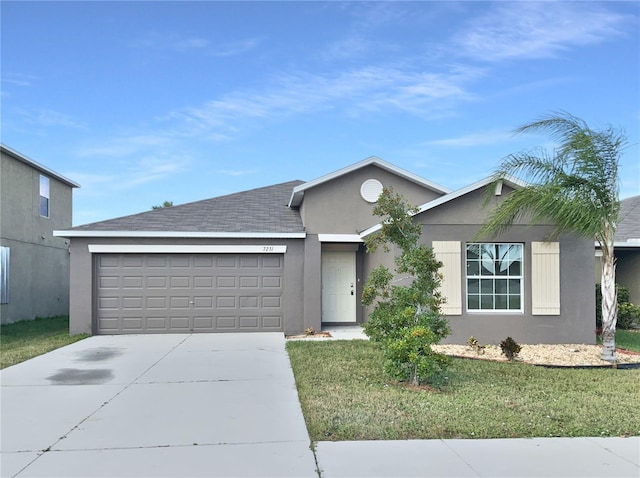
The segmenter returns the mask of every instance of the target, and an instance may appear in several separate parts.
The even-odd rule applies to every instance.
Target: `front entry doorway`
[[[322,256],[322,323],[356,323],[356,301],[357,297],[356,286],[356,253],[340,251],[323,251]]]

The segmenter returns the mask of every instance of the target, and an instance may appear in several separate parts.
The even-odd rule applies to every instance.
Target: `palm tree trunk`
[[[603,248],[602,263],[602,278],[601,282],[602,304],[602,340],[603,346],[601,358],[606,361],[613,362],[617,361],[615,342],[615,336],[617,317],[617,292],[615,282],[615,259],[613,251],[613,246],[611,243],[610,247]]]

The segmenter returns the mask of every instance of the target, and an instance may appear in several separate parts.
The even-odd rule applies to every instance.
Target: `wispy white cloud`
[[[454,104],[475,99],[465,86],[483,73],[481,69],[456,67],[441,73],[427,73],[401,65],[384,67],[370,67],[351,70],[333,75],[302,73],[282,74],[263,89],[237,91],[209,101],[197,107],[186,108],[172,113],[166,119],[182,122],[184,129],[199,135],[216,134],[225,139],[231,138],[249,123],[259,121],[271,121],[302,114],[317,113],[330,110],[353,116],[379,111],[400,111],[429,118],[441,116]]]
[[[113,174],[109,174],[89,173],[78,170],[63,171],[64,176],[70,178],[81,186],[79,190],[73,194],[76,196],[101,196],[105,190],[109,188],[111,184],[117,181],[117,176]]]
[[[60,127],[76,129],[84,129],[88,126],[83,122],[74,118],[73,116],[63,113],[48,109],[22,109],[17,112],[25,121],[26,123],[42,127]]]
[[[1,78],[2,83],[10,85],[23,87],[27,87],[31,86],[39,78],[33,75],[18,73],[4,73]]]
[[[321,54],[321,58],[326,61],[338,61],[352,59],[360,59],[368,55],[379,59],[383,55],[395,55],[404,50],[401,37],[386,34],[390,30],[405,31],[412,29],[422,30],[438,23],[443,16],[452,15],[458,8],[455,2],[431,2],[428,8],[424,8],[417,2],[328,2],[327,8],[340,10],[343,17],[346,13],[351,20],[346,27],[342,37],[335,39],[327,44]]]
[[[460,136],[429,141],[424,144],[431,146],[456,147],[463,148],[470,147],[485,146],[499,144],[509,141],[513,139],[513,134],[506,131],[486,131]]]
[[[209,46],[209,40],[203,38],[191,36],[185,36],[168,33],[150,32],[132,42],[132,46],[137,48],[158,50],[182,52],[192,50],[201,50]]]
[[[111,138],[108,142],[94,145],[80,147],[75,153],[81,157],[101,157],[118,158],[130,156],[143,151],[147,152],[150,148],[156,148],[168,145],[172,139],[165,133],[156,133],[152,134],[141,134]]]
[[[166,133],[133,135],[128,137],[123,136],[92,145],[86,145],[74,152],[81,161],[94,164],[93,169],[99,171],[108,171],[108,173],[97,172],[89,174],[70,172],[69,177],[80,183],[83,191],[78,194],[105,197],[111,197],[120,195],[124,192],[146,184],[163,181],[189,170],[192,162],[191,157],[185,153],[175,153],[185,147]]]
[[[164,155],[159,155],[155,156],[146,156],[132,163],[128,164],[123,172],[124,173],[116,185],[116,189],[128,189],[152,182],[158,181],[181,172],[185,170],[189,163],[188,158]]]
[[[173,44],[173,48],[178,51],[195,50],[206,48],[209,46],[209,41],[205,39],[192,37],[191,38],[179,39]]]
[[[188,158],[157,154],[159,155],[147,155],[139,159],[120,160],[116,163],[109,163],[109,174],[75,172],[71,171],[68,177],[72,178],[81,185],[81,195],[104,196],[111,196],[118,191],[128,190],[141,185],[162,180],[184,171],[188,168],[190,162]]]
[[[321,54],[322,59],[329,62],[350,59],[361,56],[370,51],[372,47],[373,43],[369,40],[360,35],[354,34],[339,40],[334,41],[324,48]]]
[[[598,43],[621,34],[626,23],[634,20],[624,15],[607,10],[606,5],[594,5],[587,2],[497,2],[489,12],[473,19],[465,30],[454,40],[455,48],[460,54],[479,60],[491,62],[509,59],[530,59],[551,57],[571,47]]]
[[[238,177],[246,176],[251,175],[257,174],[259,172],[257,169],[239,170],[232,170],[224,169],[218,171],[219,173],[227,176]]]
[[[357,18],[355,27],[362,30],[374,30],[389,25],[398,25],[410,20],[414,12],[410,3],[398,2],[352,2],[347,4]]]
[[[141,185],[165,179],[186,170],[190,163],[189,158],[159,153],[156,155],[148,154],[138,159],[126,159],[108,163],[109,173],[89,173],[78,171],[69,171],[64,174],[80,184],[81,188],[78,194],[85,196],[112,196],[117,191],[127,190]]]
[[[238,55],[252,50],[258,46],[260,42],[257,38],[250,38],[228,43],[212,44],[207,53],[212,56],[221,57],[228,57]]]
[[[169,33],[165,33],[151,32],[136,40],[132,43],[133,47],[149,50],[180,53],[191,52],[200,52],[207,55],[221,57],[226,57],[241,54],[253,49],[261,42],[256,38],[248,38],[227,42],[216,42],[209,39],[197,36],[186,36]]]

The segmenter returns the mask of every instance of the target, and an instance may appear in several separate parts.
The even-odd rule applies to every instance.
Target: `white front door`
[[[322,255],[322,323],[351,322],[356,323],[356,269],[355,252],[346,252],[324,251]]]

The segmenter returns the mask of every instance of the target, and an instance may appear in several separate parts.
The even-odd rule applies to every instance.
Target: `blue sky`
[[[609,125],[625,130],[630,142],[621,161],[621,198],[640,194],[640,2],[205,2],[1,2],[2,39],[1,85],[2,143],[83,185],[74,192],[74,226],[144,211],[168,199],[178,204],[297,179],[311,180],[374,155],[453,190],[488,176],[506,155],[537,146],[553,147],[545,136],[512,136],[512,129],[557,110],[567,110],[597,128]]]

